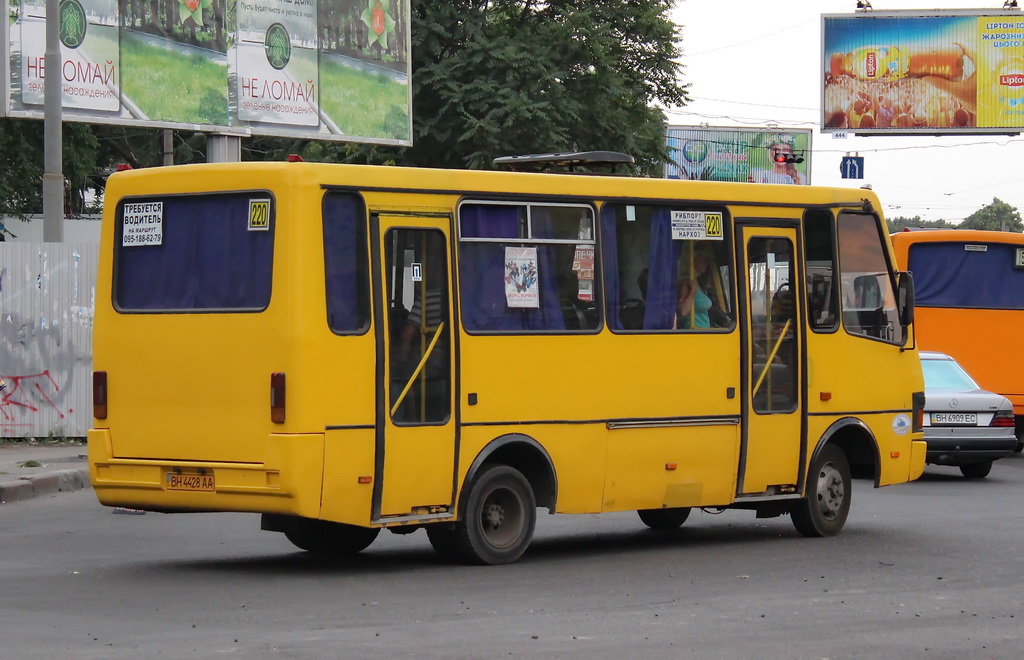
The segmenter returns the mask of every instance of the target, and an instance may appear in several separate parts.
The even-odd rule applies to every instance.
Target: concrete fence
[[[0,393],[0,437],[84,437],[91,423],[92,338],[97,270],[98,245],[94,243],[53,243],[19,241],[0,242],[0,373],[7,382],[7,388]]]

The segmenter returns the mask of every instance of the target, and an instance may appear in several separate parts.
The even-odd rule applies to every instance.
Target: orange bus
[[[1024,326],[1024,233],[950,229],[946,230],[905,230],[891,235],[898,267],[913,272],[916,290],[916,338],[920,349],[940,351],[952,356],[965,367],[982,387],[1006,396],[1013,402],[1019,453],[1024,445],[1024,345],[1018,339]]]

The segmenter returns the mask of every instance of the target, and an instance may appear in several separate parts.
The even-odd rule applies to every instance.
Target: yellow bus
[[[191,165],[116,173],[107,182],[94,336],[94,426],[89,432],[90,479],[102,504],[165,512],[223,511],[260,513],[263,529],[280,532],[304,551],[341,555],[364,550],[384,527],[399,535],[423,528],[435,550],[445,558],[488,564],[515,562],[532,539],[538,507],[557,514],[638,511],[641,522],[654,529],[678,528],[693,508],[747,508],[760,517],[787,515],[806,536],[835,535],[847,521],[853,477],[867,477],[877,487],[916,479],[924,469],[925,447],[919,427],[924,385],[912,340],[912,281],[896,271],[878,201],[870,191],[513,171],[464,171],[283,162]]]
[[[898,231],[891,237],[897,262],[902,268],[912,271],[917,285],[917,340],[920,348],[948,353],[963,365],[983,388],[1002,394],[1013,402],[1018,452],[1024,447],[1024,345],[1018,340],[1024,328],[1024,233],[947,229]]]

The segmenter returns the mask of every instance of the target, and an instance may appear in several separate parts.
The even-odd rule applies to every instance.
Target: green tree
[[[489,169],[494,156],[579,150],[610,150],[627,152],[637,158],[639,171],[657,176],[668,156],[665,141],[665,116],[660,107],[687,103],[686,86],[678,82],[678,30],[669,18],[672,0],[458,0],[442,3],[412,0],[413,148],[403,149],[358,146],[349,148],[342,159],[354,162],[393,162],[399,165]]]
[[[979,209],[964,219],[958,228],[965,229],[974,229],[1000,231],[1020,232],[1024,231],[1024,226],[1020,214],[1016,208],[994,197],[992,203]]]
[[[887,218],[886,220],[889,232],[892,233],[908,228],[957,228],[957,226],[945,220],[933,220],[935,221],[922,220],[919,215],[912,218],[900,216],[893,218]]]

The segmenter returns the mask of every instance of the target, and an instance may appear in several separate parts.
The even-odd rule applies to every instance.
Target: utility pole
[[[64,228],[64,178],[62,170],[62,76],[61,68],[59,0],[46,0],[46,10],[44,74],[44,151],[43,202],[44,219],[43,236],[45,242],[63,242]]]

